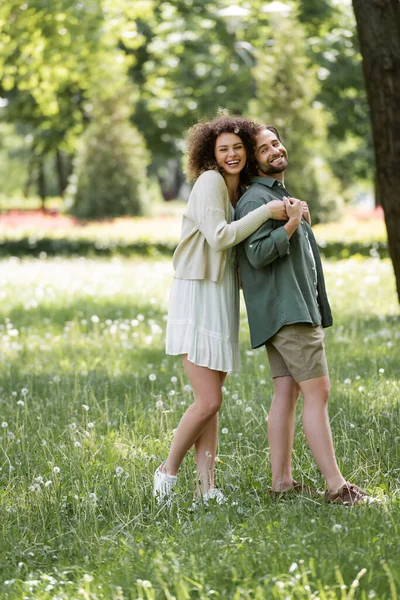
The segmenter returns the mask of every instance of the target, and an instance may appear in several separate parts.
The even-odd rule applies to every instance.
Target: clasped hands
[[[268,207],[270,208],[272,219],[279,220],[288,220],[292,218],[299,220],[302,218],[311,226],[311,220],[308,203],[295,198],[286,196],[281,200],[275,200],[268,203]]]

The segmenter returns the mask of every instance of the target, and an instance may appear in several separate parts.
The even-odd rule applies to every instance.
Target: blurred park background
[[[0,8],[0,597],[6,600],[145,600],[270,600],[396,600],[400,592],[400,418],[399,344],[400,238],[400,4],[399,0],[236,0],[236,4],[223,0],[2,0]],[[293,195],[308,201],[321,253],[335,324],[325,332],[331,383],[330,415],[339,465],[345,475],[383,503],[352,509],[325,505],[322,499],[295,498],[275,503],[268,492],[271,482],[266,420],[273,392],[264,351],[250,351],[246,315],[242,305],[240,339],[243,370],[226,378],[222,411],[216,477],[229,502],[223,507],[192,506],[195,476],[192,456],[185,458],[173,507],[164,511],[152,499],[152,473],[167,454],[177,422],[193,398],[179,359],[164,354],[168,293],[173,275],[171,257],[180,235],[181,218],[190,189],[184,175],[186,130],[199,119],[213,117],[220,109],[277,125],[290,155],[286,184]],[[322,490],[325,485],[305,443],[298,409],[293,463],[295,478]]]
[[[198,119],[213,117],[219,109],[250,116],[278,126],[291,160],[286,182],[292,194],[309,202],[314,224],[337,223],[316,231],[326,256],[388,254],[381,200],[375,197],[375,168],[372,129],[353,8],[349,0],[266,2],[259,0],[230,4],[225,0],[135,0],[39,1],[22,3],[10,0],[0,5],[1,46],[0,57],[0,252],[13,255],[162,252],[170,254],[178,240],[180,217],[190,190],[184,175],[185,134]]]

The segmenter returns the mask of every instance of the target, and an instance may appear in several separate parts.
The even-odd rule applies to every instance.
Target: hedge
[[[177,244],[170,242],[162,242],[130,241],[125,243],[121,240],[104,242],[81,239],[56,239],[49,237],[44,237],[37,239],[27,237],[16,240],[4,240],[0,242],[0,257],[13,256],[33,256],[45,258],[47,256],[107,256],[118,255],[129,256],[136,255],[153,257],[162,256],[171,256]],[[355,255],[370,257],[387,258],[389,254],[386,242],[329,241],[319,243],[320,252],[324,258],[335,259],[345,259]]]

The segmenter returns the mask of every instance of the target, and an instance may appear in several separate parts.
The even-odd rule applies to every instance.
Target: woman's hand
[[[288,216],[287,214],[285,205],[283,201],[275,200],[268,203],[268,208],[270,209],[271,213],[271,218],[277,220],[288,220]]]

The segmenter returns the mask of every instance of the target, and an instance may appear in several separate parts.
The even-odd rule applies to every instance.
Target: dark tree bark
[[[400,302],[400,0],[353,0],[353,7],[356,18],[366,86],[371,115],[376,161],[376,189],[378,202],[383,206],[388,237],[389,251],[392,259],[396,280],[398,297]]]
[[[46,191],[45,176],[44,165],[43,160],[40,160],[39,164],[38,181],[37,180],[39,194],[41,199],[41,210],[45,213]]]
[[[28,198],[30,189],[31,186],[34,178],[34,174],[35,160],[33,156],[31,156],[28,163],[27,174],[27,178],[25,182],[23,193],[25,198]]]
[[[67,178],[65,174],[65,169],[63,157],[61,152],[58,148],[56,151],[56,168],[58,184],[59,194],[63,198],[67,185]]]

